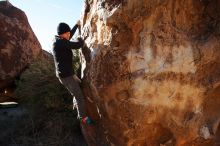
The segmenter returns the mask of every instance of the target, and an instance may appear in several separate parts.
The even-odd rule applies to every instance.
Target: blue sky
[[[65,22],[71,26],[72,28],[80,17],[83,5],[83,0],[9,0],[13,5],[19,8],[25,12],[28,18],[28,20],[32,28],[41,44],[43,49],[50,52],[52,45],[52,41],[57,32],[56,30],[57,26],[60,22]]]

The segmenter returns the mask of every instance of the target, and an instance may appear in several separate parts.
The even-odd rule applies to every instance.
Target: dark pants
[[[80,87],[80,79],[75,75],[73,76],[72,76],[64,78],[59,78],[60,82],[66,87],[73,97],[73,107],[76,107],[78,112],[78,118],[84,117],[86,116],[85,111],[85,99]]]

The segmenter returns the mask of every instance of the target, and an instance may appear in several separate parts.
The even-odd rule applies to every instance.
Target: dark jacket
[[[74,74],[73,69],[73,58],[72,49],[78,49],[83,46],[83,42],[80,38],[78,41],[74,42],[64,39],[60,38],[59,36],[55,36],[55,40],[53,44],[53,50],[52,48],[54,60],[56,71],[56,76],[60,78],[63,78],[71,76]],[[78,26],[77,23],[72,29],[70,33],[70,40],[74,34],[75,33]]]

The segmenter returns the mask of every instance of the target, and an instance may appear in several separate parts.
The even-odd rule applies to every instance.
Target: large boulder
[[[6,86],[15,79],[15,77],[19,76],[19,75],[32,60],[40,54],[41,50],[41,46],[35,35],[32,30],[28,22],[28,20],[24,12],[13,6],[8,2],[6,1],[1,1],[0,4],[0,89],[1,89]]]
[[[91,52],[91,61],[87,67],[84,79],[84,92],[89,99],[87,104],[88,113],[97,121],[93,128],[84,126],[84,134],[91,145],[105,145],[126,146],[124,145],[141,146],[207,146],[218,145],[220,141],[220,33],[220,0],[100,0],[87,0],[82,21],[82,33]]]

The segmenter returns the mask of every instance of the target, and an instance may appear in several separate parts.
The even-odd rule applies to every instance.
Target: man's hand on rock
[[[79,26],[81,25],[81,21],[79,19],[76,24]]]
[[[80,42],[82,45],[83,47],[85,43],[85,41],[80,37],[77,38],[78,42]]]
[[[78,25],[79,35],[81,35],[81,21],[79,19],[76,24]]]

